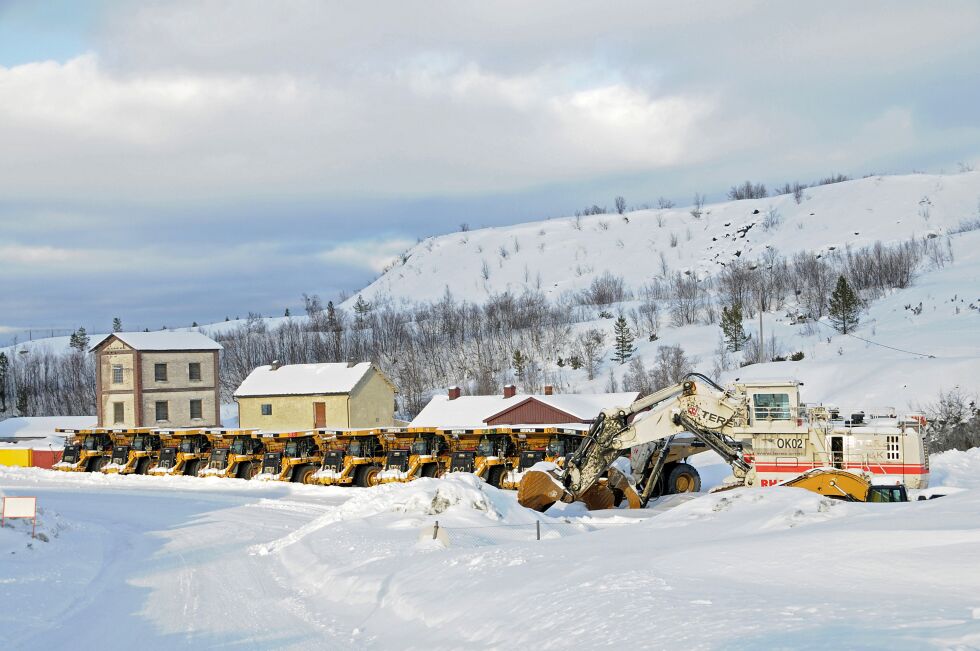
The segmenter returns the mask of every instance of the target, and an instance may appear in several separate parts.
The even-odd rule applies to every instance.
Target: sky
[[[685,206],[697,191],[719,201],[731,185],[747,179],[772,184],[846,174],[956,171],[958,164],[980,165],[980,2],[714,2],[446,1],[168,1],[0,0],[0,342],[32,330],[107,329],[115,316],[131,329],[183,326],[256,313],[272,316],[301,311],[303,293],[333,299],[361,288],[418,239],[455,230],[563,216],[589,205],[611,206],[617,194],[636,206],[665,197]]]

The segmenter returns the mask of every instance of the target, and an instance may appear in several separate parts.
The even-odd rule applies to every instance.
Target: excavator
[[[577,450],[567,458],[564,469],[542,464],[525,472],[518,488],[518,502],[526,507],[543,512],[557,502],[583,501],[589,509],[611,508],[626,501],[631,508],[642,508],[658,494],[699,490],[697,471],[684,460],[707,449],[715,452],[732,467],[732,475],[723,488],[787,484],[829,496],[856,501],[898,501],[883,497],[887,491],[872,489],[872,477],[884,476],[890,484],[919,488],[927,486],[928,474],[920,417],[883,419],[865,424],[857,413],[847,422],[830,421],[827,410],[813,409],[811,415],[800,402],[797,381],[743,383],[724,388],[700,373],[690,373],[677,383],[640,399],[628,407],[602,410]]]

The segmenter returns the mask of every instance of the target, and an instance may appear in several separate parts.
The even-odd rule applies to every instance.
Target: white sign
[[[36,497],[3,497],[3,511],[2,516],[4,519],[11,518],[36,518]]]

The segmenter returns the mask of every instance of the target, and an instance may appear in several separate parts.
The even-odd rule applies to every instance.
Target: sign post
[[[4,527],[6,519],[23,518],[28,518],[32,519],[32,540],[35,536],[36,526],[36,497],[10,497],[4,496],[2,504],[2,511],[0,511],[0,527]]]

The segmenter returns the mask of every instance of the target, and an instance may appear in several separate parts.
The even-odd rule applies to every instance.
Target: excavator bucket
[[[634,483],[614,465],[609,468],[607,472],[607,490],[611,490],[613,494],[613,502],[615,506],[619,506],[623,500],[626,500],[630,509],[636,509],[643,508],[643,500],[637,492]],[[590,506],[590,510],[594,510],[594,507]],[[598,508],[611,508],[609,507],[595,507]]]
[[[572,495],[564,488],[560,479],[556,476],[555,471],[547,471],[531,469],[525,472],[518,486],[518,502],[523,506],[541,512],[545,511],[558,501],[569,502],[573,501]]]
[[[862,502],[866,501],[871,485],[869,481],[862,476],[853,472],[827,468],[819,468],[807,472],[780,485],[785,486],[803,488],[819,494],[834,498]]]

